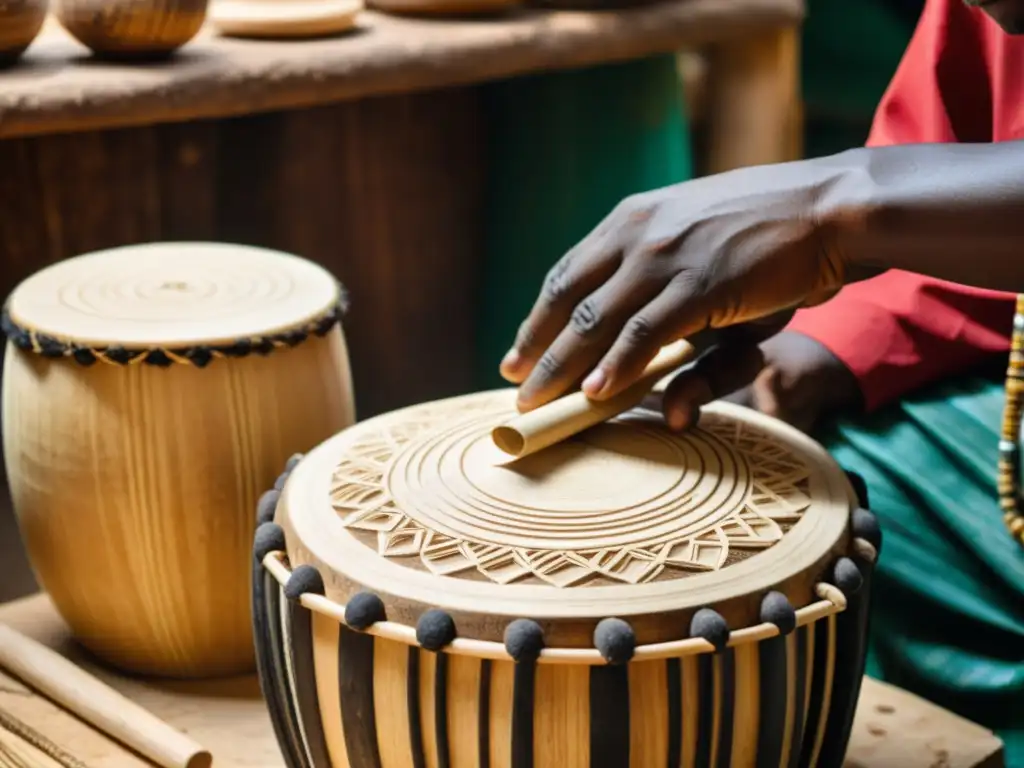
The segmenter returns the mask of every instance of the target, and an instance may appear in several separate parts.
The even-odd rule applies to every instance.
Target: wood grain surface
[[[169,683],[129,679],[95,666],[68,638],[67,631],[45,596],[37,595],[0,607],[0,619],[70,656],[159,717],[185,731],[213,752],[215,768],[284,768],[254,677],[196,683]],[[1002,768],[1002,744],[989,731],[894,687],[866,678],[863,688],[846,767],[856,768]],[[92,768],[141,768],[150,765],[6,676],[0,675],[0,706],[75,753]]]
[[[239,40],[219,37],[208,27],[167,63],[146,65],[104,64],[91,59],[88,50],[53,25],[46,28],[15,69],[0,74],[0,138],[236,115],[314,105],[375,95],[400,93],[481,82],[546,69],[570,68],[631,59],[795,25],[804,13],[804,0],[671,0],[654,6],[611,12],[516,11],[500,18],[441,20],[394,17],[368,11],[361,14],[356,32],[338,37],[296,42]]]

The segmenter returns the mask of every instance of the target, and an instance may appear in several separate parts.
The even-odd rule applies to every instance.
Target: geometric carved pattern
[[[766,433],[746,423],[714,415],[704,417],[699,428],[678,436],[648,424],[626,422],[595,428],[564,462],[568,475],[554,476],[548,465],[559,462],[556,455],[530,457],[515,465],[497,466],[488,451],[490,429],[510,416],[508,396],[491,394],[460,403],[456,414],[443,403],[409,408],[353,441],[332,475],[331,502],[345,529],[385,558],[441,576],[485,580],[498,584],[531,583],[563,587],[638,584],[720,569],[774,545],[811,505],[808,464]],[[632,455],[616,447],[624,442],[633,447]]]

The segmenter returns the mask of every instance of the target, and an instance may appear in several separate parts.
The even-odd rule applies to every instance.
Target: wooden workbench
[[[0,72],[0,296],[44,264],[98,248],[151,240],[217,239],[279,248],[315,259],[343,279],[354,300],[347,326],[360,417],[472,388],[476,302],[480,277],[486,176],[481,84],[513,76],[633,60],[692,47],[706,51],[709,65],[707,110],[710,170],[791,158],[797,97],[797,32],[804,13],[803,0],[667,0],[656,5],[616,12],[520,11],[489,19],[428,20],[363,13],[356,33],[333,38],[290,42],[231,40],[205,30],[171,61],[148,65],[102,64],[52,23],[13,70]]]
[[[70,640],[65,627],[45,597],[37,596],[0,606],[0,620],[68,655],[168,722],[186,732],[213,752],[215,768],[282,768],[283,763],[254,677],[214,682],[148,682],[121,677],[92,664]],[[847,768],[1002,768],[1002,743],[988,731],[905,692],[866,677],[847,759]],[[0,672],[0,706],[71,752],[92,768],[141,768],[148,764]]]

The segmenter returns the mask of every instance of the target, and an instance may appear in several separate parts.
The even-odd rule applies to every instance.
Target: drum
[[[513,460],[496,449],[489,432],[515,414],[514,390],[499,390],[416,406],[359,423],[318,446],[284,474],[259,503],[253,562],[255,634],[263,689],[282,750],[291,766],[346,767],[558,768],[688,766],[841,766],[864,668],[869,582],[880,539],[876,521],[864,507],[863,488],[809,438],[772,419],[726,403],[708,406],[695,429],[674,435],[656,415],[635,410],[525,458]]]
[[[249,606],[249,561],[254,528],[252,506],[291,454],[315,446],[354,420],[348,356],[341,326],[343,294],[336,280],[321,267],[294,256],[257,248],[211,243],[162,243],[121,248],[79,256],[47,267],[19,284],[4,306],[4,329],[8,337],[3,380],[3,436],[8,481],[23,540],[38,579],[77,638],[104,661],[129,672],[181,677],[224,675],[253,669],[255,662]]]

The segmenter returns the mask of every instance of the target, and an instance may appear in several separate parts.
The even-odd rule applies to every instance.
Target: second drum
[[[111,665],[133,672],[178,677],[201,677],[246,672],[254,667],[248,589],[252,540],[258,499],[291,454],[306,450],[354,422],[354,409],[348,355],[341,325],[344,294],[332,274],[307,260],[264,249],[213,243],[160,243],[102,251],[63,261],[34,274],[15,289],[4,308],[4,327],[8,340],[3,382],[3,436],[8,479],[21,533],[36,575],[79,641]]]

